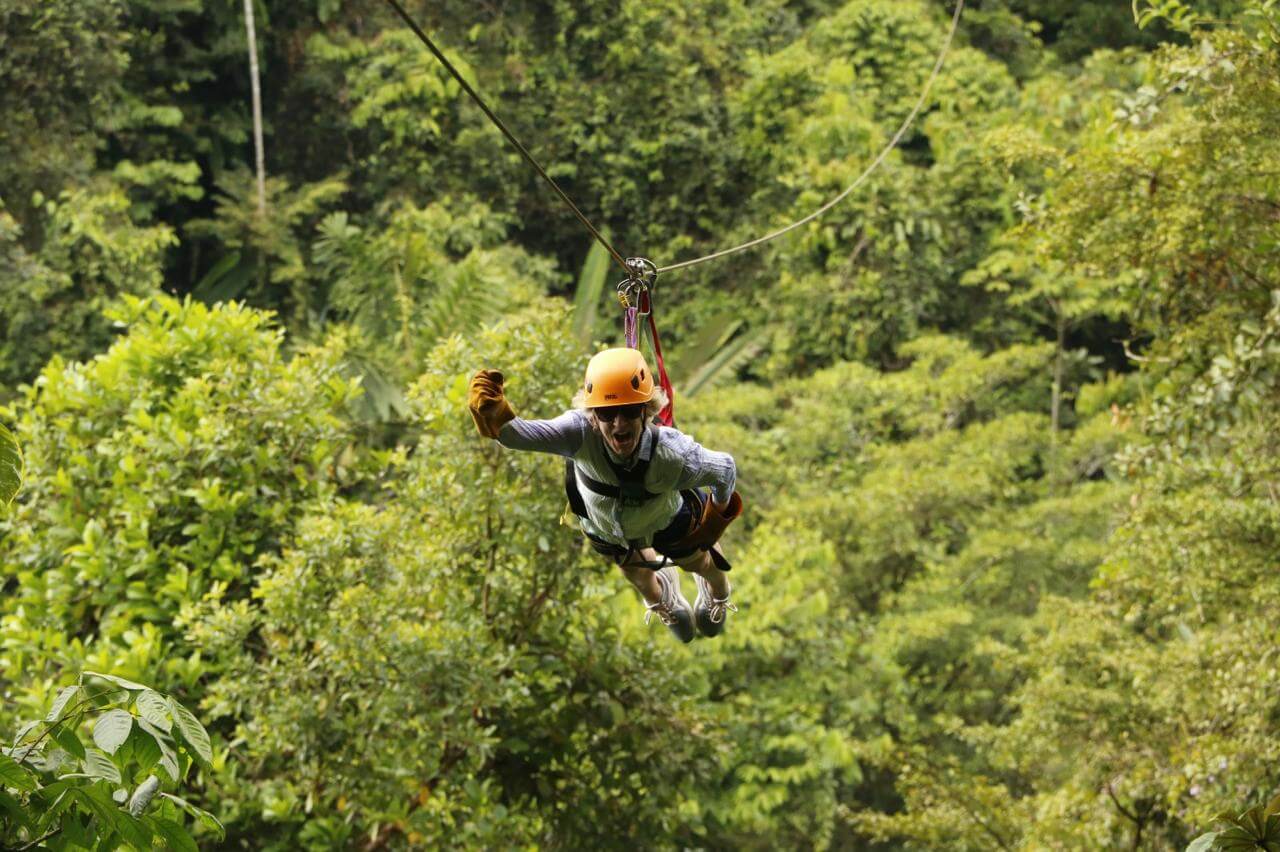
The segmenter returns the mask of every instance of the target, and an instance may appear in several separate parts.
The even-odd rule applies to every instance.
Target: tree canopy
[[[611,261],[385,3],[254,1],[266,149],[265,214],[255,188],[247,33],[240,5],[160,0],[0,0],[0,729],[18,734],[0,755],[0,842],[19,848],[214,848],[1215,849],[1280,840],[1275,607],[1280,596],[1280,6],[1272,0],[972,0],[919,118],[859,190],[815,223],[752,251],[659,276],[654,299],[686,433],[735,457],[748,512],[729,534],[736,604],[723,636],[682,646],[645,627],[632,589],[567,526],[559,460],[508,452],[476,435],[466,412],[467,381],[478,368],[500,369],[522,417],[564,412],[592,351],[619,341]],[[928,80],[955,6],[936,0],[533,0],[496,4],[447,1],[407,7],[614,245],[663,265],[737,244],[798,219],[847,187],[889,141]],[[89,701],[79,690],[98,671],[112,688]]]

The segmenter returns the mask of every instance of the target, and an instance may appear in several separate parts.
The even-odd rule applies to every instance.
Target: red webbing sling
[[[647,288],[641,291],[635,300],[638,304],[634,305],[628,304],[624,313],[624,331],[626,346],[639,350],[640,325],[639,316],[647,316],[649,334],[654,350],[656,368],[659,384],[667,394],[668,402],[658,415],[658,421],[666,426],[674,426],[674,392],[666,371],[659,337],[653,314],[653,306],[650,293]]]

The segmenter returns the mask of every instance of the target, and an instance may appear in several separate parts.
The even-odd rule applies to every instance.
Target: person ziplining
[[[632,348],[611,348],[598,353],[590,361],[571,410],[551,420],[527,420],[517,417],[504,395],[504,375],[496,370],[480,370],[471,381],[469,409],[479,432],[510,449],[552,453],[566,458],[566,489],[570,503],[593,550],[615,562],[646,602],[646,624],[655,613],[679,640],[687,643],[695,637],[695,629],[707,638],[722,633],[727,613],[737,609],[730,601],[729,565],[717,543],[728,524],[742,513],[742,500],[735,490],[736,464],[729,454],[708,450],[679,430],[653,422],[670,401],[640,352]],[[693,574],[698,592],[692,609],[680,589],[679,576],[667,560]]]
[[[729,565],[717,543],[729,523],[742,514],[742,499],[734,489],[738,469],[731,455],[709,451],[675,428],[671,409],[673,393],[665,371],[651,304],[657,275],[757,247],[817,219],[861,186],[898,144],[923,107],[940,72],[959,24],[965,0],[958,0],[946,39],[915,105],[883,149],[846,189],[809,215],[771,233],[730,248],[660,268],[644,258],[624,258],[503,123],[396,0],[386,0],[504,136],[549,185],[628,276],[618,287],[625,313],[626,348],[608,349],[592,357],[573,409],[552,420],[524,420],[516,416],[504,396],[504,376],[499,370],[481,369],[472,379],[468,406],[479,433],[512,449],[553,453],[566,458],[566,491],[570,504],[594,550],[615,561],[646,602],[646,624],[655,613],[683,643],[693,640],[696,630],[709,638],[722,633],[727,613],[738,609],[730,602]],[[647,315],[660,385],[639,350],[636,321]],[[699,593],[692,609],[683,595],[672,562],[694,575]]]

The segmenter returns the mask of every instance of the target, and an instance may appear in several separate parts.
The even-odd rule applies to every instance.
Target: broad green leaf
[[[154,736],[142,728],[141,724],[144,720],[138,719],[130,738],[129,743],[129,753],[141,770],[149,770],[161,760],[163,753],[161,746]]]
[[[82,762],[85,772],[91,776],[109,781],[115,784],[120,784],[122,780],[120,772],[107,754],[96,749],[86,749],[86,756]]]
[[[21,449],[16,439],[6,426],[0,423],[0,505],[8,505],[21,488],[24,464]]]
[[[218,832],[220,837],[225,837],[225,829],[219,820],[212,814],[192,804],[186,800],[176,795],[162,792],[160,796],[174,802],[205,825]]]
[[[597,241],[593,241],[583,264],[575,292],[573,328],[574,334],[585,344],[591,343],[599,306],[611,260],[607,250]]]
[[[1265,808],[1265,813],[1270,816],[1280,813],[1280,795],[1277,795],[1268,802]]]
[[[210,739],[202,724],[182,705],[173,698],[169,698],[169,706],[178,729],[184,739],[192,748],[197,756],[206,764],[212,761],[212,753]]]
[[[194,840],[184,826],[174,821],[156,817],[150,817],[145,819],[156,835],[164,841],[166,849],[178,852],[198,852],[198,847]]]
[[[128,810],[130,814],[136,817],[141,815],[160,788],[160,780],[154,775],[149,775],[135,790],[128,802]]]
[[[115,709],[106,713],[97,720],[93,729],[93,738],[98,747],[112,755],[127,739],[133,724],[133,716],[125,710]]]
[[[100,820],[103,826],[118,833],[124,840],[141,850],[149,849],[151,842],[150,830],[146,826],[113,803],[108,792],[101,785],[88,788],[76,788],[70,791],[76,798]]]
[[[192,293],[192,297],[209,304],[227,301],[237,298],[252,283],[253,263],[239,264],[240,256],[238,252],[223,258],[219,262],[201,281]]]
[[[165,751],[160,760],[159,764],[170,776],[175,783],[179,781],[182,773],[176,755],[171,751]],[[162,751],[166,748],[162,744]]]
[[[45,719],[50,722],[56,721],[60,718],[63,711],[82,689],[78,684],[77,684],[62,688],[58,693]]]
[[[70,795],[65,782],[55,782],[63,785],[61,790],[47,807],[42,810],[36,828],[40,833],[44,833],[60,816],[70,805],[74,799]],[[44,789],[46,794],[53,785]]]
[[[173,782],[179,781],[181,772],[176,752],[174,751],[170,737],[143,718],[136,719],[139,728],[149,734],[159,748],[161,755],[158,762],[169,774]]]
[[[70,728],[65,724],[56,724],[52,727],[51,738],[64,750],[76,758],[83,760],[85,756],[85,749],[76,732]]]
[[[26,811],[12,795],[8,793],[0,785],[0,813],[8,814],[11,824],[25,828],[29,831],[33,828]]]
[[[71,850],[88,849],[93,849],[100,838],[95,837],[94,829],[96,825],[92,817],[75,812],[71,812],[60,824],[61,828],[60,837],[65,838],[68,844],[66,848]],[[76,798],[67,794],[63,799],[67,804],[63,806],[64,811]]]
[[[1186,848],[1185,852],[1211,852],[1214,848],[1217,840],[1219,836],[1219,832],[1209,832],[1198,837]]]
[[[129,690],[146,690],[150,687],[116,676],[90,671],[84,671],[84,675],[98,678],[112,683]]]
[[[209,296],[221,279],[228,275],[238,264],[240,260],[240,252],[232,252],[219,259],[213,266],[196,284],[192,289],[192,296],[208,303],[213,303],[219,299]]]
[[[0,785],[23,792],[32,792],[38,787],[37,782],[30,772],[20,765],[12,758],[6,755],[0,755]]]
[[[41,724],[41,720],[33,720],[27,722],[20,728],[13,741],[15,746],[19,745],[31,731]]]
[[[45,753],[43,765],[39,767],[40,771],[45,772],[56,772],[64,766],[71,765],[78,765],[78,758],[72,755],[65,750],[60,748],[55,748]]]
[[[141,717],[156,727],[170,733],[172,726],[168,704],[162,696],[151,690],[145,690],[137,696],[136,705]]]

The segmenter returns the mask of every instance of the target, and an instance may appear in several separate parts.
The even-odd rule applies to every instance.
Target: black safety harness
[[[598,481],[583,473],[577,472],[573,459],[567,458],[565,464],[565,490],[572,512],[580,517],[587,517],[587,510],[579,488],[579,482],[589,490],[599,495],[615,499],[627,507],[638,507],[662,495],[651,493],[645,488],[645,480],[650,461],[658,443],[658,425],[652,423],[646,428],[651,442],[649,458],[640,457],[631,468],[623,468],[606,455],[606,459],[618,480],[619,484],[615,485]]]
[[[573,459],[565,458],[565,489],[571,511],[580,518],[588,517],[586,507],[579,488],[579,480],[589,490],[599,495],[619,500],[626,507],[636,507],[660,496],[648,491],[644,483],[650,462],[658,444],[658,424],[649,424],[646,430],[651,438],[649,458],[641,456],[629,470],[617,464],[606,454],[606,459],[618,480],[618,485],[601,482],[577,471]],[[718,550],[711,549],[710,553],[714,564],[722,571],[730,571],[731,565]],[[696,491],[686,489],[681,492],[686,502],[695,507],[701,506],[701,500]],[[665,556],[660,562],[653,563],[648,566],[656,569],[671,563]],[[640,544],[636,542],[631,542],[627,555]]]

